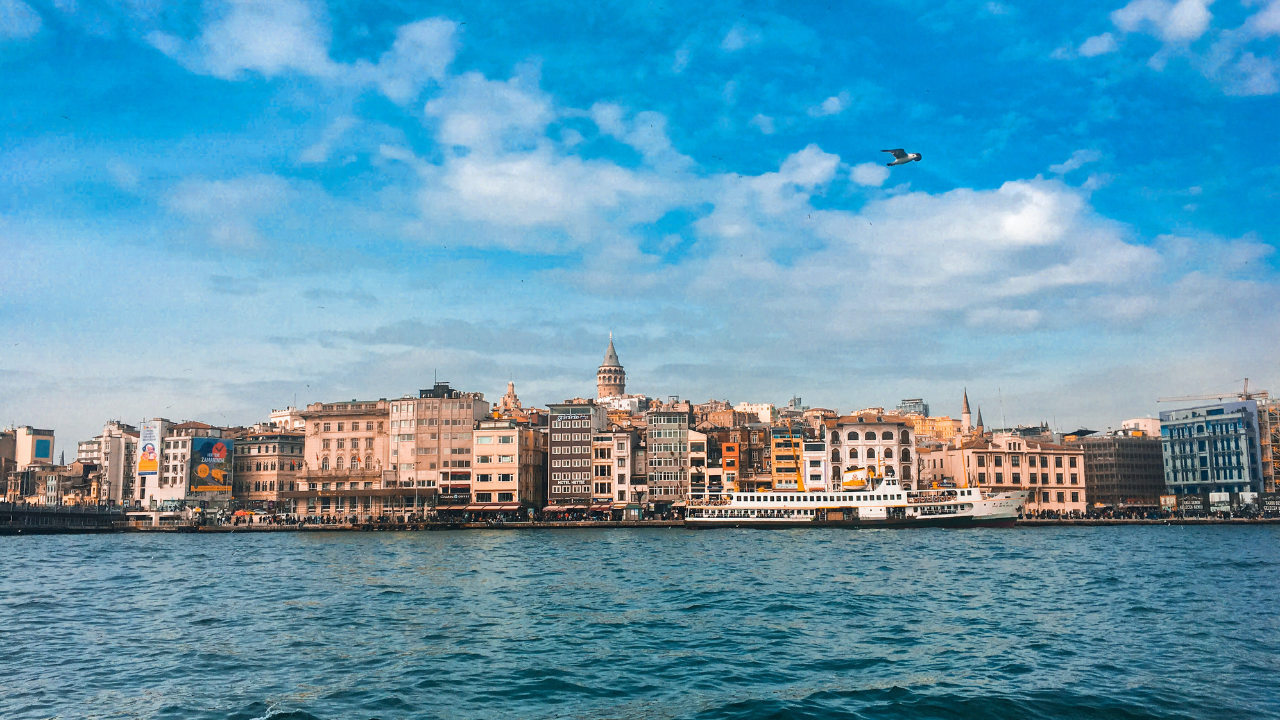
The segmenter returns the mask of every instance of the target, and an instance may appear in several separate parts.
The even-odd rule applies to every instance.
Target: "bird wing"
[[[900,149],[882,150],[881,152],[891,153],[894,157],[898,159],[902,159],[907,156],[904,149],[898,148]]]

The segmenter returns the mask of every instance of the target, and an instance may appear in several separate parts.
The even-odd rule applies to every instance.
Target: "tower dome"
[[[597,380],[598,398],[621,395],[625,394],[625,371],[620,362],[614,346],[612,333],[610,333],[609,343],[602,363],[597,372]]]

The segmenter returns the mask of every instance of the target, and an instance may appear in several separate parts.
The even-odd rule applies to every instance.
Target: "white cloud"
[[[1049,169],[1052,173],[1059,175],[1063,175],[1084,166],[1086,164],[1098,161],[1102,158],[1101,152],[1093,149],[1081,149],[1074,152],[1068,160],[1060,164],[1050,166]]]
[[[299,157],[299,161],[304,164],[315,164],[327,162],[332,152],[334,145],[350,130],[359,124],[359,120],[352,116],[344,115],[338,117],[327,127],[318,141],[304,150]]]
[[[1132,0],[1127,5],[1111,13],[1111,18],[1116,27],[1125,32],[1148,32],[1169,43],[1188,43],[1201,37],[1209,27],[1212,16],[1208,9],[1214,0],[1179,0],[1175,3],[1168,0]]]
[[[775,123],[773,118],[762,114],[756,114],[748,123],[757,128],[762,134],[769,135],[774,134],[775,130]]]
[[[0,40],[13,39],[24,39],[35,35],[42,28],[42,21],[40,15],[29,5],[21,0],[0,0]]]
[[[809,109],[808,114],[813,117],[819,117],[839,114],[849,107],[851,100],[847,92],[843,92],[838,95],[829,97],[818,105]]]
[[[667,118],[659,113],[648,111],[642,112],[629,119],[624,108],[611,103],[596,103],[589,111],[590,116],[602,132],[626,144],[639,152],[650,165],[678,169],[693,165],[692,159],[679,153],[672,144],[666,133]]]
[[[1277,79],[1277,70],[1276,61],[1269,57],[1260,57],[1246,51],[1220,75],[1225,80],[1225,90],[1229,95],[1248,96],[1273,95],[1280,91],[1280,83]]]
[[[1109,32],[1086,39],[1081,45],[1078,51],[1080,56],[1087,57],[1093,57],[1114,52],[1119,48],[1114,36]]]
[[[890,172],[888,167],[874,162],[866,162],[853,167],[850,176],[852,181],[862,186],[875,187],[879,187],[883,185],[884,181],[888,179]]]
[[[212,181],[196,178],[189,178],[179,183],[164,199],[164,205],[197,224],[204,232],[204,239],[220,247],[235,248],[250,248],[260,245],[264,239],[258,228],[258,220],[280,210],[292,194],[288,181],[274,175],[252,175],[233,179]]]
[[[734,25],[726,34],[721,43],[721,48],[726,51],[733,52],[743,49],[760,41],[762,37],[760,30],[746,24],[740,23]]]
[[[147,33],[147,42],[192,71],[228,80],[242,79],[249,72],[269,78],[295,74],[358,87],[371,85],[395,102],[403,104],[413,101],[428,82],[443,80],[456,52],[457,23],[443,18],[424,19],[398,27],[393,45],[375,62],[361,60],[351,64],[336,63],[329,57],[330,35],[323,7],[307,0],[229,0],[214,7],[200,35],[190,41],[161,29]]]
[[[439,17],[415,22],[400,27],[391,49],[382,55],[376,66],[370,69],[377,85],[388,98],[402,104],[415,99],[422,88],[428,81],[440,81],[444,76],[457,51],[456,23]]]
[[[446,146],[462,146],[475,151],[495,152],[507,146],[535,146],[544,136],[544,130],[557,114],[552,102],[537,86],[538,77],[533,68],[525,67],[508,81],[493,81],[476,72],[469,72],[448,80],[442,93],[426,103],[425,114],[439,122],[437,139]]]
[[[252,71],[269,78],[292,72],[323,78],[333,77],[339,70],[328,56],[329,33],[321,9],[301,0],[230,0],[214,9],[200,36],[190,43],[162,31],[153,31],[148,38],[153,45],[194,71],[225,79],[237,79],[246,71]]]

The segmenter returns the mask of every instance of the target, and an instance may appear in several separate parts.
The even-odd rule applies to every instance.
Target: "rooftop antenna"
[[[1002,420],[1002,426],[1007,429],[1008,426],[1003,407],[1002,396],[1002,390],[998,386],[998,398],[1000,405]]]

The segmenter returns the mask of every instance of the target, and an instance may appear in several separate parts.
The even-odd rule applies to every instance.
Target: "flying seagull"
[[[899,148],[900,149],[884,150],[880,151],[890,153],[895,157],[895,161],[885,164],[888,166],[902,165],[914,161],[921,161],[923,156],[919,153],[906,153],[903,149]]]

